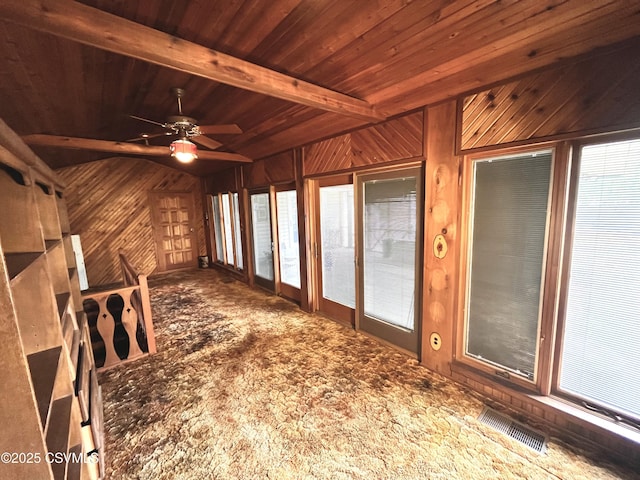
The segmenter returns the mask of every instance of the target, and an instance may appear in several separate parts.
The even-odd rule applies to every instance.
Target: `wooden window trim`
[[[556,319],[559,252],[563,237],[563,227],[566,192],[567,155],[570,149],[567,143],[550,143],[499,149],[465,155],[462,162],[462,184],[460,217],[459,276],[455,329],[455,347],[453,361],[455,365],[494,379],[498,383],[511,385],[516,389],[539,395],[546,395],[550,394],[553,351]],[[552,150],[552,164],[546,234],[545,238],[538,331],[538,342],[536,350],[536,367],[533,381],[510,374],[505,378],[504,370],[465,356],[466,337],[466,316],[469,274],[469,259],[471,244],[470,235],[471,206],[473,174],[473,162],[485,159],[539,151]]]
[[[555,357],[553,361],[549,381],[550,386],[548,395],[560,401],[568,402],[578,411],[589,417],[596,417],[593,411],[588,411],[578,403],[583,400],[580,396],[571,394],[561,390],[559,385],[562,362],[563,341],[568,297],[569,269],[570,271],[574,236],[581,155],[583,147],[588,146],[634,140],[640,140],[640,130],[630,131],[599,135],[592,137],[578,139],[570,143],[571,151],[570,177],[566,199],[566,213],[563,223],[564,242],[561,246],[561,265],[558,294],[558,302],[554,348]],[[608,423],[612,423],[611,419],[607,418]]]

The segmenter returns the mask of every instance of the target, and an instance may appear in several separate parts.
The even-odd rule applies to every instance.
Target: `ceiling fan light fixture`
[[[185,138],[181,138],[171,142],[170,147],[171,157],[177,160],[182,163],[189,163],[198,157],[197,154],[197,146]]]

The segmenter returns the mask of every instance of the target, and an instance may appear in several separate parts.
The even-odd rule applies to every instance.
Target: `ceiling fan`
[[[164,123],[129,114],[131,118],[156,125],[166,129],[161,133],[143,134],[136,138],[125,141],[114,141],[43,134],[35,134],[25,135],[21,137],[28,145],[109,152],[123,154],[149,156],[166,156],[169,152],[172,157],[181,162],[188,163],[197,158],[205,160],[216,160],[247,163],[251,163],[252,159],[237,153],[216,150],[223,144],[204,135],[211,134],[238,134],[243,132],[236,124],[199,126],[194,118],[184,115],[182,111],[182,98],[185,92],[183,88],[173,88],[172,93],[176,96],[178,104],[178,114],[169,116]],[[172,142],[168,152],[167,146],[150,145],[149,139],[166,135],[170,136],[174,135],[179,137]],[[206,148],[199,152],[196,146],[191,140]],[[131,143],[144,140],[145,145],[138,145]]]
[[[163,127],[167,131],[155,134],[142,134],[138,137],[126,141],[131,142],[142,140],[149,146],[148,139],[163,136],[174,135],[179,137],[170,144],[170,156],[183,163],[189,163],[198,157],[197,147],[193,142],[212,150],[219,148],[223,144],[204,135],[209,134],[238,134],[243,132],[236,124],[198,126],[196,119],[183,114],[182,105],[182,99],[186,90],[175,87],[170,90],[176,96],[178,107],[178,115],[169,115],[164,123],[129,114],[131,118]]]

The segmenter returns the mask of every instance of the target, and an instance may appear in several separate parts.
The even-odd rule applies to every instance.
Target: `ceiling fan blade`
[[[202,134],[238,134],[243,133],[239,126],[235,124],[222,124],[220,125],[205,125],[199,126],[199,129]]]
[[[193,136],[189,138],[194,142],[210,149],[215,150],[223,144],[219,142],[203,135]]]
[[[141,117],[140,117],[133,115],[127,115],[131,118],[142,121],[160,126],[164,128],[166,128],[166,124],[158,122]]]
[[[147,156],[163,156],[168,157],[170,153],[169,147],[165,146],[150,146],[140,145],[123,142],[110,141],[82,138],[40,134],[33,134],[20,137],[29,145],[37,145],[73,149],[98,151]],[[198,158],[204,160],[220,160],[247,163],[252,163],[251,159],[247,157],[236,153],[212,151],[199,151]]]
[[[141,140],[146,140],[157,137],[164,136],[174,135],[174,132],[161,132],[163,133],[151,134],[142,134],[138,137],[130,139],[124,140],[127,142],[133,142]]]

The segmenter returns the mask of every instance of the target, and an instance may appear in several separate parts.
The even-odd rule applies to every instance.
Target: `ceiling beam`
[[[29,145],[33,145],[83,150],[88,150],[145,156],[162,156],[169,157],[170,153],[169,147],[165,146],[150,146],[119,142],[72,137],[38,134],[22,136],[23,141]],[[207,160],[218,160],[239,162],[246,163],[252,163],[252,159],[236,153],[198,150],[198,159]]]
[[[80,3],[68,0],[1,0],[0,5],[0,19],[12,22],[57,36],[105,50],[254,92],[375,123],[385,119],[372,105],[364,101],[222,53]]]

